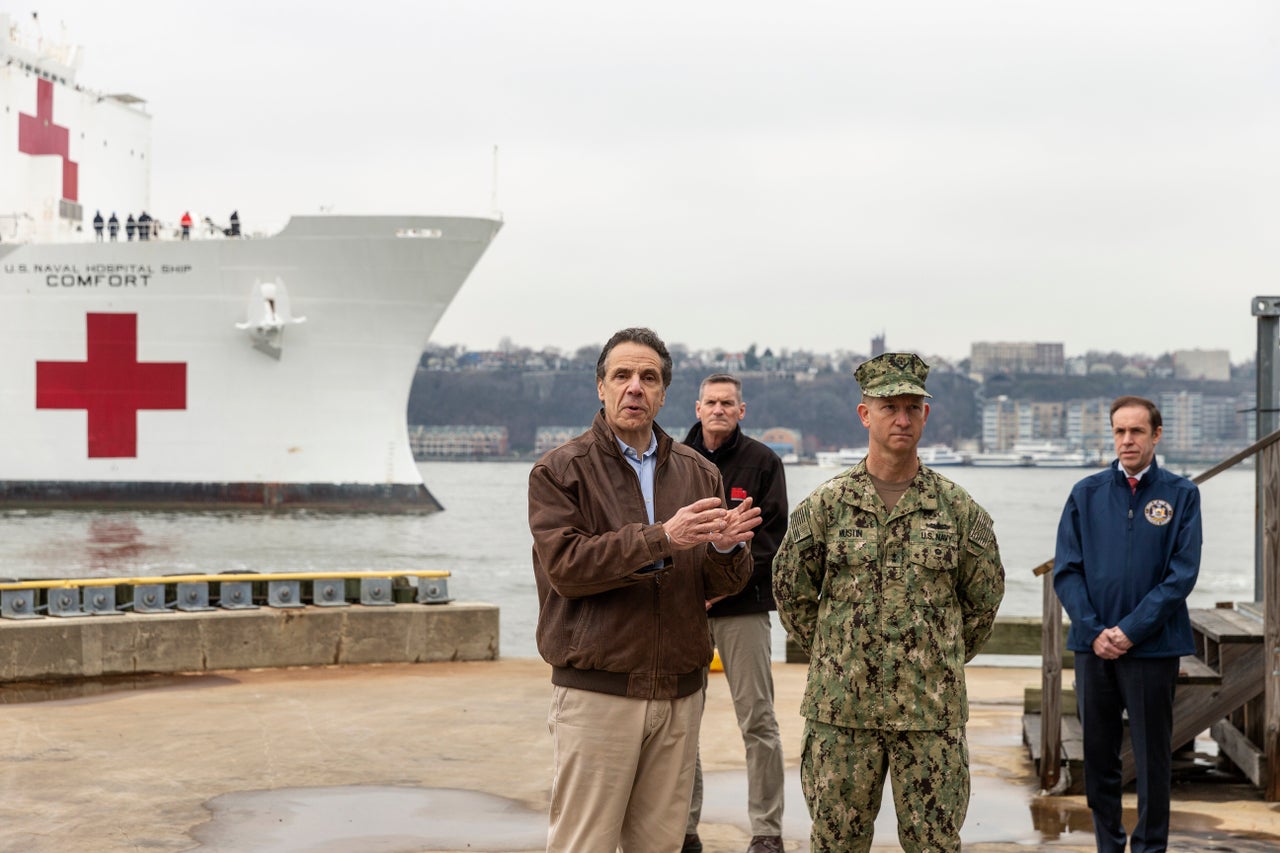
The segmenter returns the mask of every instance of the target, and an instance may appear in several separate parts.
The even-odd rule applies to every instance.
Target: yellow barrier
[[[215,582],[249,582],[291,580],[343,579],[406,577],[446,578],[452,575],[448,570],[399,570],[390,572],[364,571],[342,572],[308,572],[200,574],[155,576],[131,578],[101,578],[53,579],[7,582],[0,582],[0,590],[49,589],[127,585]]]

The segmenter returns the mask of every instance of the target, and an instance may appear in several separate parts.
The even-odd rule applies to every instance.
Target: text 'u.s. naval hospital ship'
[[[413,216],[294,216],[278,234],[259,238],[241,237],[238,228],[196,223],[182,240],[177,212],[129,240],[124,220],[149,210],[150,118],[137,97],[93,92],[77,84],[78,49],[50,42],[0,13],[0,506],[207,508],[262,507],[405,512],[440,508],[421,481],[408,443],[406,409],[412,379],[429,334],[501,226],[496,219]],[[105,219],[100,236],[94,229],[98,213]],[[113,239],[111,215],[120,223]]]

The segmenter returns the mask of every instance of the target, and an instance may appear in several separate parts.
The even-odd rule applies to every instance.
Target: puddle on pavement
[[[1229,851],[1233,853],[1272,853],[1280,848],[1280,837],[1229,832],[1219,829],[1221,821],[1209,815],[1177,811],[1178,789],[1174,787],[1174,811],[1170,820],[1169,849],[1184,851]],[[1033,797],[1030,802],[1030,811],[1038,840],[1046,847],[1092,843],[1093,826],[1091,813],[1081,799],[1065,799],[1057,797]],[[1243,785],[1221,781],[1225,804],[1231,802],[1231,789],[1240,789],[1240,799],[1252,798]],[[1137,820],[1136,808],[1125,808],[1123,822],[1131,828]]]
[[[207,802],[212,819],[191,831],[202,853],[419,853],[423,851],[532,851],[545,847],[547,814],[511,799],[464,790],[436,788],[348,786],[320,788],[297,788],[227,794]],[[1026,781],[975,773],[972,778],[973,794],[961,840],[976,850],[1015,849],[1090,849],[1093,845],[1091,814],[1080,800],[1036,796]],[[1216,830],[1219,821],[1205,815],[1174,814],[1171,829],[1171,849],[1239,853],[1274,853],[1278,838],[1232,834]],[[747,786],[742,770],[705,773],[702,823],[732,826],[750,835],[745,809]],[[809,823],[796,767],[787,770],[783,832],[787,838],[808,841]],[[894,846],[898,827],[888,784],[876,824],[875,847]]]
[[[344,787],[283,789],[226,794],[208,802],[212,820],[191,832],[203,853],[347,853],[420,853],[424,851],[529,851],[546,846],[546,813],[532,811],[522,803],[491,795],[454,789],[352,786]]]
[[[453,789],[361,786],[319,788],[299,788],[226,794],[208,802],[212,820],[192,831],[202,853],[340,853],[419,853],[423,851],[524,851],[541,849],[545,844],[547,814],[516,801],[487,794]],[[996,779],[974,775],[974,797],[963,835],[965,842],[1036,842],[1040,837],[1028,808],[1011,808],[1012,803],[1028,801],[1027,790]],[[707,772],[704,777],[703,823],[733,825],[749,836],[750,828],[746,816],[747,782],[742,771]],[[810,828],[800,786],[798,768],[787,771],[784,833],[788,838],[807,839]],[[896,839],[896,820],[889,786],[877,823],[877,844]]]

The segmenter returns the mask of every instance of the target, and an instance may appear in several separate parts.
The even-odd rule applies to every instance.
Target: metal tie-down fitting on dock
[[[207,582],[179,582],[176,586],[177,600],[176,609],[187,612],[194,612],[211,611],[217,609],[209,605],[209,591]]]
[[[345,580],[337,579],[317,579],[312,582],[312,601],[314,605],[332,607],[349,606],[349,602],[345,601]]]
[[[35,589],[0,590],[0,617],[12,619],[33,619],[42,618],[40,614],[36,612],[36,599],[39,592]]]
[[[360,604],[368,606],[389,606],[394,604],[392,585],[391,577],[379,578],[361,578],[360,595]]]
[[[76,587],[49,589],[47,597],[47,607],[49,616],[66,617],[77,617],[87,615],[80,609],[80,589]]]
[[[284,608],[299,608],[305,606],[301,599],[300,580],[269,580],[268,585],[268,603],[271,607]]]
[[[440,604],[452,601],[448,594],[446,578],[426,577],[419,577],[417,603]]]
[[[251,581],[222,581],[219,588],[219,604],[223,609],[236,610],[258,609],[258,605],[253,603]]]
[[[161,613],[169,611],[166,605],[164,584],[139,584],[134,587],[133,608],[136,613]]]
[[[116,590],[114,586],[94,586],[84,588],[83,599],[83,606],[85,613],[96,616],[125,615],[116,606]]]

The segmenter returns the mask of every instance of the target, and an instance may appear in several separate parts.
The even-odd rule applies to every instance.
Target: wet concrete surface
[[[508,799],[472,791],[371,786],[280,790],[226,794],[209,802],[212,819],[193,833],[204,853],[310,853],[314,851],[360,851],[364,853],[410,853],[429,849],[515,851],[535,850],[546,844],[546,813]]]
[[[51,693],[0,689],[0,850],[52,851],[319,851],[323,853],[434,853],[438,851],[527,851],[543,849],[552,753],[544,719],[550,694],[548,667],[539,660],[503,660],[489,663],[445,663],[253,671],[129,683],[77,698],[25,701]],[[1094,850],[1091,822],[1082,797],[1038,797],[1033,769],[1019,738],[1023,688],[1039,684],[1038,669],[970,668],[973,797],[963,836],[966,850]],[[1263,803],[1259,792],[1243,782],[1204,780],[1178,786],[1175,792],[1172,850],[1249,852],[1280,849],[1280,804]],[[701,742],[707,786],[701,834],[707,853],[743,851],[749,840],[741,740],[723,680],[712,675]],[[784,834],[788,851],[808,850],[808,820],[798,782],[799,707],[805,667],[776,663],[777,706],[788,766]],[[892,802],[887,791],[876,832],[876,849],[898,849]]]

